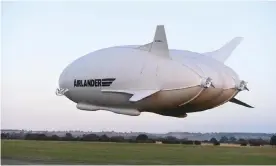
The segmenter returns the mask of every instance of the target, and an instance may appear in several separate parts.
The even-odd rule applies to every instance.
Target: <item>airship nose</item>
[[[67,69],[68,67],[64,69],[61,74],[59,78],[59,87],[56,91],[56,94],[59,95],[64,95],[66,91],[67,92],[69,89],[70,81],[68,79],[68,69]]]
[[[66,73],[66,70],[65,70],[60,74],[59,81],[59,87],[61,88],[65,88],[66,84],[66,75],[65,77]]]

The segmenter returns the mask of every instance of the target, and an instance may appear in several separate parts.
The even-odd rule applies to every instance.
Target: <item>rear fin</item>
[[[144,45],[139,46],[138,49],[146,51],[150,51],[151,45],[152,47],[152,42]]]
[[[129,100],[129,101],[136,102],[141,100],[149,96],[150,96],[159,91],[160,90],[141,90],[143,91],[138,91],[133,94],[133,95]]]
[[[137,48],[139,49],[151,52],[159,56],[160,56],[171,59],[169,55],[169,51],[168,46],[166,35],[164,25],[157,25],[153,42],[143,45]]]
[[[160,90],[113,90],[105,89],[104,91],[104,89],[100,91],[104,92],[117,93],[124,93],[131,94],[132,96],[129,100],[129,101],[134,102],[140,101],[141,100],[158,92]]]
[[[243,39],[243,37],[236,37],[234,38],[219,49],[214,51],[210,52],[203,53],[203,54],[211,57],[223,63],[224,63],[236,48],[241,42]]]
[[[240,105],[250,108],[255,108],[251,106],[235,98],[233,98],[228,101],[230,102]]]

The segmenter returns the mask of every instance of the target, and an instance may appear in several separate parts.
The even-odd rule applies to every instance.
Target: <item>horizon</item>
[[[102,133],[106,132],[123,133],[141,133],[156,134],[160,134],[177,133],[196,133],[203,134],[216,133],[220,133],[243,134],[267,134],[272,135],[276,134],[276,132],[197,132],[195,131],[191,132],[181,131],[177,131],[159,132],[153,132],[135,131],[113,131],[109,130],[103,131],[94,131],[76,130],[40,130],[22,129],[1,129],[1,131],[3,130],[7,130],[24,131],[41,132],[90,132],[95,133],[104,132]]]
[[[31,128],[35,130],[77,130],[100,131],[105,130],[125,132],[131,131],[160,132],[226,132],[274,133],[276,126],[276,108],[274,102],[274,88],[276,80],[272,72],[276,70],[276,32],[276,2],[195,2],[163,1],[155,2],[151,1],[131,2],[89,2],[85,1],[55,2],[51,1],[45,2],[7,2],[1,2],[1,37],[2,41],[1,62],[1,128]],[[90,112],[78,110],[75,103],[63,97],[55,96],[55,91],[58,86],[58,79],[63,69],[74,60],[91,52],[116,45],[140,45],[145,44],[152,40],[156,26],[160,24],[165,26],[169,49],[179,49],[202,53],[217,49],[235,37],[240,36],[244,38],[240,45],[235,49],[225,64],[233,69],[242,80],[248,81],[249,91],[244,91],[238,94],[237,98],[255,107],[252,110],[229,102],[213,109],[195,113],[189,113],[186,118],[176,118],[163,116],[151,113],[143,113],[137,117],[120,115],[105,111]]]

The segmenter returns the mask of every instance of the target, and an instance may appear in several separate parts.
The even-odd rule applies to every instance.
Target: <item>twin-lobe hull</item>
[[[209,102],[212,104],[208,105],[208,109],[210,109],[221,105],[227,102],[231,99],[236,96],[239,91],[235,88],[230,88],[232,89],[227,89],[223,90],[223,91],[220,96],[219,96],[211,101]]]
[[[182,105],[181,108],[186,112],[196,112],[200,110],[204,110],[209,107],[210,103],[210,101],[217,98],[221,94],[223,90],[222,89],[218,89],[211,87],[210,88],[204,89],[200,95],[199,95],[193,100],[185,105]]]
[[[236,87],[240,81],[236,73],[231,69],[217,61],[197,53],[186,51],[182,51],[172,50],[171,54],[174,60],[181,62],[184,65],[188,66],[198,74],[202,78],[210,78],[212,81],[212,86],[209,87],[203,90],[196,98],[192,100],[188,103],[181,105],[182,111],[187,113],[191,112],[195,112],[207,110],[218,106],[227,102],[236,95],[238,91]]]
[[[178,62],[153,55],[148,52],[129,48],[118,48],[114,48],[106,49],[93,53],[87,55],[77,60],[65,69],[60,78],[60,87],[70,90],[65,95],[74,102],[79,103],[85,103],[101,107],[116,108],[127,108],[150,112],[153,110],[174,108],[180,105],[184,105],[195,99],[204,90],[201,86],[201,79],[194,71]],[[75,87],[75,82],[82,82],[92,79],[102,80],[102,84],[106,78],[113,78],[114,81],[108,86],[79,86]],[[156,93],[150,94],[138,100],[133,101],[131,98],[143,95],[144,91],[151,91],[157,89]],[[109,65],[100,65],[106,63],[106,59],[112,60]]]
[[[157,113],[163,115],[178,117],[186,117],[186,113],[206,110],[216,107],[229,101],[241,104],[242,102],[235,100],[230,100],[242,89],[247,89],[245,83],[240,81],[237,74],[231,69],[224,65],[223,63],[239,43],[242,38],[236,38],[218,50],[202,54],[183,50],[169,50],[164,27],[159,25],[156,29],[154,40],[150,43],[139,46],[124,46],[112,47],[95,51],[77,59],[63,70],[59,80],[59,87],[58,92],[63,94],[71,100],[77,103],[77,108],[84,110],[89,110],[93,111],[103,109],[122,114],[137,116],[144,111]]]
[[[196,86],[192,87],[172,90],[166,90],[158,92],[141,100],[137,102],[130,102],[131,95],[126,93],[101,92],[89,91],[90,90],[82,91],[72,91],[66,94],[69,96],[74,96],[78,99],[72,98],[70,99],[74,100],[78,100],[78,105],[76,106],[80,109],[94,111],[101,108],[107,108],[104,110],[109,110],[112,112],[120,112],[121,114],[124,109],[132,115],[139,115],[128,109],[135,109],[141,112],[153,112],[159,114],[168,116],[181,117],[185,117],[186,113],[179,105],[191,102],[192,101],[201,94],[204,89],[200,86]],[[85,97],[81,100],[81,96]],[[94,97],[97,96],[97,98]]]
[[[158,111],[158,109],[168,109],[178,107],[181,105],[188,103],[193,100],[198,96],[199,96],[204,89],[200,86],[195,86],[193,87],[179,89],[169,90],[164,90],[152,95],[147,98],[146,98],[139,102],[135,103],[135,106],[140,109],[139,110],[143,111],[147,111],[151,112],[153,110]]]
[[[186,105],[185,105],[181,107],[183,111],[187,112],[186,113],[203,111],[217,107],[227,102],[232,98],[238,93],[238,90],[235,88],[228,89],[222,90],[224,89],[217,89],[214,88],[210,89],[206,89],[198,98],[193,101],[192,101]],[[209,90],[209,94],[208,92]],[[210,92],[211,91],[213,92]]]
[[[155,112],[161,109],[169,109],[178,107],[183,104],[189,103],[189,102],[194,100],[198,96],[199,96],[204,89],[200,86],[196,86],[192,87],[170,90],[162,90],[139,101],[135,102],[130,101],[131,95],[126,93],[116,92],[106,92],[88,91],[90,90],[80,92],[78,91],[72,91],[68,95],[77,97],[77,99],[71,99],[73,100],[84,101],[89,104],[100,106],[107,106],[115,108],[135,108],[141,111],[150,112],[155,111]],[[85,97],[82,100],[80,94]]]

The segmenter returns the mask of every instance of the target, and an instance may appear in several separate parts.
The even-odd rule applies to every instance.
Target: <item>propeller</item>
[[[246,90],[249,91],[248,87],[247,86],[248,82],[245,82],[243,79],[238,86],[237,89],[240,91]]]
[[[68,89],[58,88],[56,90],[56,95],[58,96],[62,96],[68,91],[70,91]]]
[[[242,101],[235,98],[232,98],[228,101],[239,105],[250,108],[254,108],[254,107]],[[245,90],[249,91],[249,88],[248,90],[247,83],[249,82],[247,82],[243,80],[242,80],[238,86],[237,87],[238,90],[241,91]]]
[[[214,88],[214,86],[212,82],[212,79],[209,77],[205,78],[203,78],[202,81],[201,85],[203,88],[207,88],[212,87]]]

